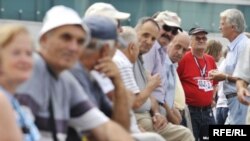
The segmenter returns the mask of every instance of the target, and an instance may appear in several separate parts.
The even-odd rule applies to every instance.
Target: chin
[[[72,68],[74,64],[72,63],[70,64],[64,65],[63,69],[64,67],[64,71],[65,70],[71,69]]]
[[[77,61],[68,61],[70,62],[65,62],[61,64],[61,68],[66,69],[71,69],[76,62]]]
[[[18,77],[17,82],[20,84],[26,81],[31,77],[28,76],[23,76],[19,78]]]

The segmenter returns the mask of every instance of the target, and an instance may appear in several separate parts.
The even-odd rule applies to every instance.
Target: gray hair
[[[115,40],[105,40],[93,38],[90,42],[86,47],[86,48],[90,49],[97,50],[101,49],[105,44],[108,44],[110,48],[114,48],[115,44]]]
[[[138,41],[137,34],[134,28],[133,28],[129,26],[124,26],[122,27],[123,31],[124,32],[120,33],[120,36],[124,39],[127,44],[128,42],[128,44],[132,42],[133,43],[139,42]]]
[[[245,20],[243,13],[237,9],[228,9],[220,13],[220,17],[222,18],[225,17],[226,19],[226,21],[227,23],[232,25],[235,26],[236,30],[240,33],[244,32],[247,26]]]
[[[139,19],[135,27],[135,29],[136,31],[140,29],[144,24],[148,22],[153,22],[151,23],[155,24],[155,25],[160,31],[160,28],[157,22],[151,17],[143,17]]]

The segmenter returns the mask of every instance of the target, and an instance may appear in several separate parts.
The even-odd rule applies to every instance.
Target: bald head
[[[180,61],[185,53],[189,50],[190,38],[186,32],[181,32],[177,34],[170,43],[167,49],[167,52],[169,56],[171,61],[173,62],[171,63],[176,63]]]

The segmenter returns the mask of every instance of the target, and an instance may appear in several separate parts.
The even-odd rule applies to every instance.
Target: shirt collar
[[[152,49],[155,45],[156,47],[157,50],[161,48],[161,46],[157,40],[154,42]]]
[[[126,63],[130,64],[132,67],[133,65],[128,58],[121,50],[117,49],[116,50],[115,55],[119,56],[121,58],[125,61],[126,61]]]
[[[241,39],[245,37],[244,33],[239,34],[229,45],[228,48],[229,50],[233,50],[240,41]]]
[[[168,65],[173,65],[173,64],[168,54],[166,54],[166,61]]]

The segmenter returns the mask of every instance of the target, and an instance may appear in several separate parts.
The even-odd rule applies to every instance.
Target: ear
[[[234,31],[236,29],[234,25],[231,26],[231,27]]]
[[[104,44],[102,48],[100,49],[100,53],[101,57],[104,57],[109,56],[110,52],[110,49],[109,44]]]
[[[134,51],[135,46],[134,43],[129,43],[128,46],[128,50],[129,54],[132,54]]]
[[[41,46],[41,48],[46,48],[45,41],[46,43],[48,36],[46,32],[44,35],[42,35],[39,41]]]

